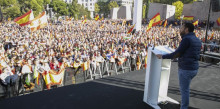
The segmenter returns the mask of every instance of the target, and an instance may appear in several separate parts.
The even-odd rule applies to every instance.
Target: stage
[[[153,109],[145,103],[143,101],[145,74],[145,70],[138,70],[140,71],[135,71],[103,78],[83,83],[72,85],[62,87],[29,94],[25,95],[2,100],[0,102],[0,108],[3,109],[59,109]],[[220,67],[216,65],[200,62],[200,68],[197,76],[193,80],[191,86],[190,105],[190,109],[220,109],[220,72]],[[170,81],[169,85],[168,96],[180,102],[180,95],[178,81],[177,66],[177,62],[172,62]],[[179,109],[179,105],[168,103],[169,104],[159,105],[163,109]]]

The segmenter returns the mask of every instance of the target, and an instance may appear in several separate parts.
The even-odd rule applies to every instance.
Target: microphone
[[[153,51],[155,47],[153,43],[153,47],[152,49]]]

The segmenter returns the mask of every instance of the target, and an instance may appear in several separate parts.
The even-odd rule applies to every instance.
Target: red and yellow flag
[[[85,24],[87,21],[86,17],[82,22],[82,24]]]
[[[154,26],[158,25],[160,22],[161,17],[160,19],[160,13],[157,13],[150,21],[148,25],[147,30],[148,31]]]
[[[197,20],[192,24],[195,26],[197,26],[199,22],[199,20]]]
[[[29,11],[21,16],[17,18],[14,19],[14,23],[15,22],[21,26],[24,26],[30,24],[32,19],[34,19],[34,16],[32,10]]]
[[[167,18],[164,23],[164,27],[168,26],[167,25]]]
[[[85,71],[89,69],[90,62],[88,61],[84,62],[82,65],[83,71]]]
[[[127,33],[128,34],[130,34],[133,30],[135,26],[135,23],[129,30]]]
[[[31,21],[30,27],[32,32],[37,30],[43,28],[48,25],[46,13],[46,11],[44,11],[44,12],[40,14],[35,18]]]
[[[163,22],[161,19],[160,23],[160,27],[163,23]]]
[[[213,31],[209,39],[210,40],[212,40],[214,36],[214,32]]]
[[[220,26],[220,16],[217,20],[217,25]]]
[[[104,28],[105,24],[104,26],[104,22],[100,27],[100,29]]]
[[[123,20],[122,25],[123,27],[126,23],[126,20]]]
[[[99,19],[99,15],[96,15],[95,17],[95,21],[98,21]]]
[[[184,16],[183,20],[193,20],[194,18],[194,16]],[[180,21],[180,16],[178,18]]]
[[[104,20],[104,18],[103,16],[100,20],[100,21]]]

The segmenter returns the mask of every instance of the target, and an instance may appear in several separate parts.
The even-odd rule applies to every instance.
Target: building
[[[95,4],[97,1],[98,0],[78,0],[78,4],[82,5],[86,8],[87,8],[89,12],[90,10],[90,17],[93,18],[94,18]]]
[[[210,0],[204,0],[200,2],[195,2],[191,4],[184,4],[182,15],[187,16],[192,16],[194,17],[194,21],[198,19],[201,21],[208,20],[208,16],[210,3]],[[215,13],[211,7],[210,17],[210,21],[213,22],[215,22],[214,27],[218,27],[216,21],[220,16],[218,15],[220,15],[220,11],[216,12]]]
[[[161,19],[165,20],[166,19],[171,20],[175,20],[175,9],[176,7],[172,5],[163,4],[157,3],[150,3],[149,9],[148,12],[148,17],[147,15],[148,19],[154,18],[153,17],[158,13],[160,13]]]
[[[116,1],[119,6],[124,6],[128,5],[132,6],[133,2],[133,0],[110,0],[112,1]]]
[[[72,0],[62,0],[67,3],[72,3]]]
[[[89,12],[90,10],[90,17],[93,18],[94,18],[95,4],[97,1],[98,0],[78,0],[78,4],[82,5],[86,8],[87,8]],[[73,0],[62,0],[67,3],[72,3]]]

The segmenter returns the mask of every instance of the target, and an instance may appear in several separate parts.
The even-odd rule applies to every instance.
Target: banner
[[[31,21],[30,27],[32,32],[45,27],[45,25],[46,27],[48,23],[47,20],[46,11],[45,11],[39,15]]]

